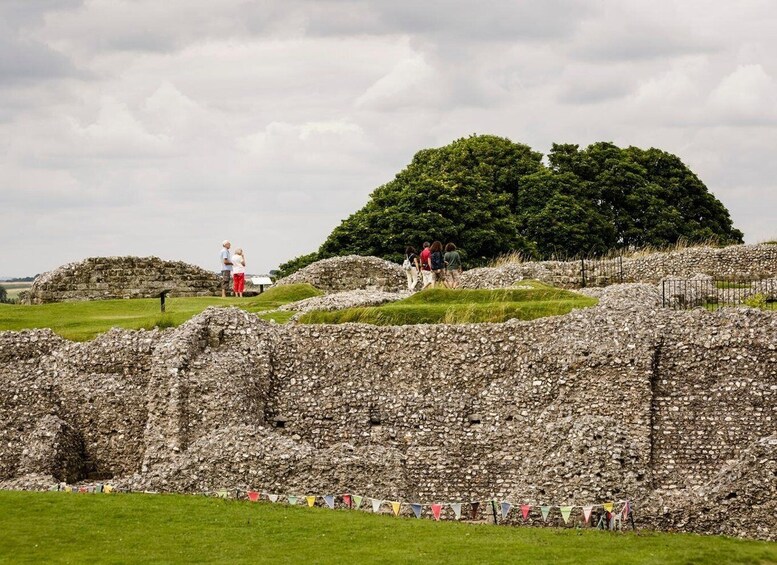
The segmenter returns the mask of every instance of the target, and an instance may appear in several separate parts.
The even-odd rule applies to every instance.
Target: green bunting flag
[[[545,520],[546,522],[551,508],[550,506],[541,506],[541,511],[544,522]]]
[[[568,523],[568,522],[573,506],[561,506],[560,509],[561,514],[565,524]]]
[[[293,495],[289,495],[287,498],[290,505],[296,505],[297,503],[298,497]]]
[[[217,492],[217,496],[220,498],[228,498],[228,491],[224,490],[221,490]]]
[[[363,500],[363,497],[358,495],[353,495],[352,498],[353,502],[353,506],[355,509],[359,509]]]

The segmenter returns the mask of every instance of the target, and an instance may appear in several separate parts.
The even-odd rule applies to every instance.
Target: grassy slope
[[[575,308],[591,306],[597,303],[596,299],[531,281],[521,283],[520,287],[497,290],[459,290],[433,289],[420,292],[404,300],[376,307],[353,308],[334,312],[312,312],[303,316],[300,321],[304,323],[335,323],[356,322],[391,325],[399,325],[425,323],[448,323],[501,322],[511,318],[526,320],[547,316],[565,314]]]
[[[365,512],[287,506],[283,504],[253,503],[180,495],[73,495],[62,493],[0,492],[0,563],[122,563],[133,562],[198,563],[463,563],[648,564],[692,563],[697,564],[777,563],[777,544],[681,534],[633,533],[624,534],[589,530],[561,529],[462,524],[371,515]]]
[[[160,303],[158,299],[115,300],[57,303],[38,305],[0,305],[0,330],[16,330],[48,327],[64,337],[75,340],[87,340],[115,326],[130,329],[177,326],[210,306],[238,306],[251,312],[260,312],[276,308],[282,304],[322,294],[318,290],[307,284],[274,287],[258,297],[241,299],[212,297],[168,298],[164,316],[160,312]],[[284,312],[263,316],[282,322],[287,320],[295,313]]]

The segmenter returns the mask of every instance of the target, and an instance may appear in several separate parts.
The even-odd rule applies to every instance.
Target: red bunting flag
[[[531,505],[527,504],[523,504],[520,506],[522,515],[524,521],[527,519],[529,514],[532,507]]]
[[[440,519],[441,512],[442,508],[442,504],[432,504],[431,507],[432,513],[436,521],[439,521]]]
[[[256,502],[259,500],[260,494],[259,492],[255,491],[248,491],[247,495],[249,500],[252,502]]]
[[[351,502],[351,495],[349,494],[343,494],[342,496],[344,504],[349,507],[351,507],[352,503]]]

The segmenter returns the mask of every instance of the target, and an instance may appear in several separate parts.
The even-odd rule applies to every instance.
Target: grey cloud
[[[77,69],[68,58],[39,42],[29,39],[19,37],[8,30],[0,27],[0,89],[5,88],[14,83],[45,79],[53,79],[65,77],[86,76]]]

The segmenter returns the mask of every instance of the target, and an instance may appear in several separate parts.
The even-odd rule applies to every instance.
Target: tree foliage
[[[733,227],[728,211],[678,157],[658,149],[620,148],[609,142],[596,143],[582,150],[577,145],[553,144],[546,167],[541,155],[527,146],[494,136],[474,136],[460,139],[442,148],[420,150],[409,165],[390,182],[377,188],[366,205],[336,227],[317,252],[302,256],[280,266],[284,275],[317,259],[346,254],[374,255],[399,262],[406,244],[418,246],[425,240],[453,241],[463,250],[469,265],[481,264],[501,254],[516,251],[535,257],[592,255],[624,247],[665,246],[683,239],[688,241],[715,240],[722,244],[742,242],[742,233]]]

